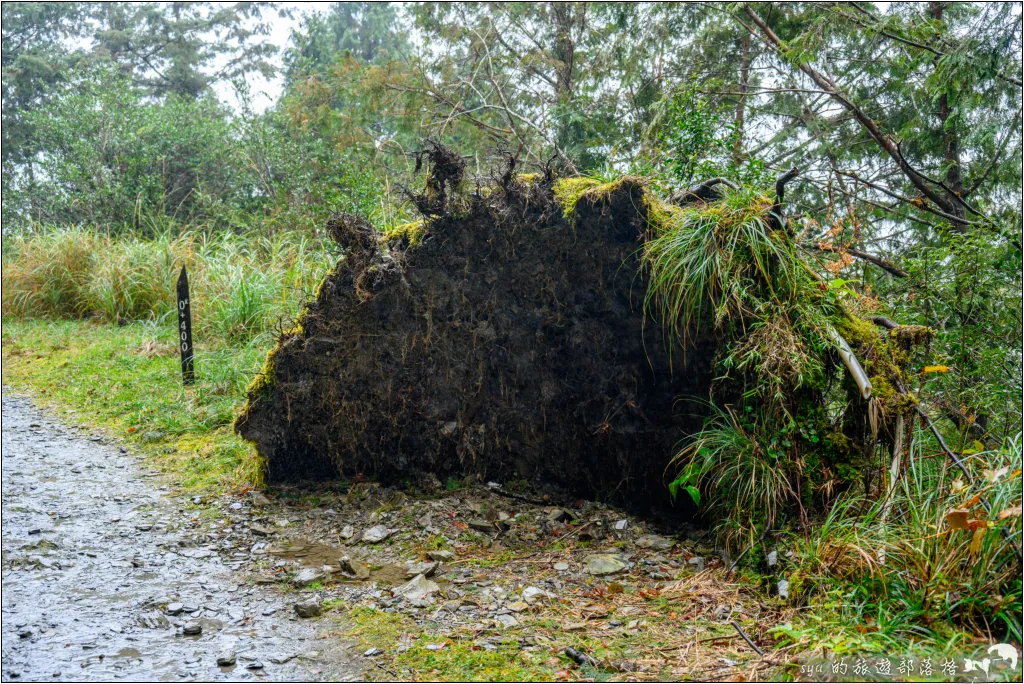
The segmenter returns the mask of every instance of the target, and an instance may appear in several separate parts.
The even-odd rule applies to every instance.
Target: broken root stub
[[[580,197],[571,227],[547,187],[532,185],[523,193],[482,192],[471,198],[461,216],[446,213],[428,221],[415,247],[401,241],[370,241],[366,222],[338,216],[328,228],[349,253],[328,275],[317,296],[300,314],[299,323],[271,353],[261,379],[254,384],[235,429],[254,443],[265,460],[268,482],[345,478],[360,474],[389,483],[415,483],[420,473],[432,473],[441,478],[475,476],[487,481],[551,484],[581,495],[637,504],[644,509],[669,502],[664,471],[681,438],[700,429],[704,408],[684,398],[707,397],[715,349],[711,337],[701,337],[672,366],[660,325],[644,323],[643,300],[647,285],[638,257],[647,224],[643,185],[633,181],[620,183],[605,195]]]

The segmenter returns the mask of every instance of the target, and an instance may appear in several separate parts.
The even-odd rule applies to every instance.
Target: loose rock
[[[595,554],[587,558],[586,568],[588,573],[596,576],[600,576],[616,574],[624,571],[629,568],[629,564],[620,556],[608,554]]]
[[[321,603],[317,600],[313,599],[310,600],[298,602],[294,604],[294,609],[297,615],[302,618],[311,618],[319,616],[322,612]]]
[[[393,590],[394,595],[403,597],[415,605],[428,603],[432,594],[437,592],[440,588],[436,583],[427,579],[422,574],[417,576],[405,584]]]
[[[671,549],[675,545],[675,541],[659,535],[644,535],[636,540],[635,544],[639,547],[662,551]]]
[[[369,567],[358,560],[347,556],[342,556],[339,561],[339,565],[342,572],[352,575],[359,579],[368,579],[371,573]]]
[[[323,571],[311,568],[302,568],[292,580],[292,584],[297,587],[302,588],[324,579],[325,575]]]

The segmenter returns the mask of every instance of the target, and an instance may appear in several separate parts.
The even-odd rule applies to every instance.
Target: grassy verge
[[[86,321],[17,320],[5,317],[2,336],[3,382],[11,388],[31,391],[41,404],[73,413],[75,422],[107,429],[147,454],[183,487],[191,491],[208,491],[260,485],[260,472],[255,450],[232,431],[232,422],[247,385],[272,342],[269,335],[256,336],[244,344],[198,338],[196,356],[197,384],[183,390],[174,325],[140,321],[119,327]]]

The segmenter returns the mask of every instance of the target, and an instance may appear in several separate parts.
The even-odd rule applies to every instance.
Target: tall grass
[[[1021,640],[1022,591],[1020,562],[1012,540],[1021,541],[1021,437],[1000,450],[979,453],[969,458],[976,481],[970,486],[944,460],[925,453],[922,439],[914,439],[907,469],[891,502],[866,500],[852,496],[839,499],[822,523],[804,536],[790,537],[795,548],[791,587],[815,604],[817,597],[840,591],[846,619],[858,624],[873,623],[888,630],[892,637],[914,635],[943,639],[939,631],[944,625],[961,624]],[[967,510],[971,529],[952,524],[951,511]]]
[[[327,245],[297,231],[247,235],[231,233],[164,232],[152,238],[133,235],[112,236],[86,228],[48,227],[5,237],[3,244],[2,309],[4,316],[63,319],[90,318],[117,324],[139,320],[163,321],[175,315],[175,283],[182,264],[189,270],[194,323],[197,333],[237,340],[272,331],[281,319],[295,314],[296,303],[311,292],[337,257]]]

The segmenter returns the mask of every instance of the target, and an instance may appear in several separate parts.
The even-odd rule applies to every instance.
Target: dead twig
[[[759,656],[766,656],[765,652],[753,642],[753,640],[749,637],[735,620],[730,620],[731,625],[744,640]]]

